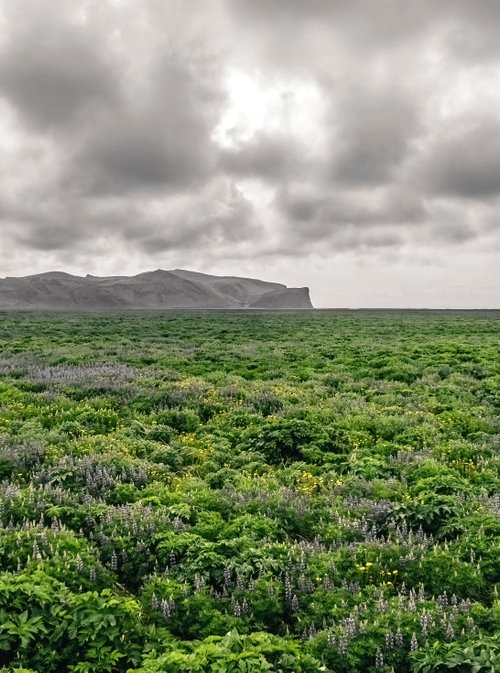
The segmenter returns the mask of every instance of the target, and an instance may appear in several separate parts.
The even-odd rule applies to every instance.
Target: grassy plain
[[[133,670],[142,673],[372,672],[500,671],[499,533],[500,529],[500,312],[307,311],[303,312],[138,312],[107,314],[0,312],[0,667],[80,673]]]

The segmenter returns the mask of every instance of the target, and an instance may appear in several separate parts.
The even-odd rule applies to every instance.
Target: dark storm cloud
[[[234,245],[251,237],[262,235],[253,218],[254,210],[252,204],[234,184],[227,186],[223,180],[209,186],[205,192],[190,200],[182,202],[171,210],[166,209],[151,213],[141,218],[142,227],[128,226],[124,228],[124,236],[149,254],[164,251],[209,247],[215,245]]]
[[[32,227],[29,231],[29,237],[19,236],[18,241],[21,243],[28,244],[30,248],[40,251],[60,251],[78,244],[84,237],[84,230],[73,228],[70,229],[66,226],[59,226],[52,223],[42,227],[38,226]]]
[[[25,246],[38,251],[63,250],[76,246],[87,237],[92,237],[98,229],[103,227],[103,223],[90,216],[90,211],[86,205],[77,200],[72,202],[70,198],[64,198],[45,201],[41,200],[30,203],[24,203],[14,202],[6,203],[0,226],[12,231],[12,237],[18,245]],[[108,226],[113,228],[113,223],[109,221]]]
[[[94,35],[82,25],[76,25],[64,20],[64,9],[60,25],[35,23],[30,25],[29,12],[22,22],[13,25],[12,31],[0,53],[0,91],[30,125],[42,129],[61,129],[74,122],[93,106],[110,104],[117,94],[117,82],[109,56],[93,43]],[[48,6],[48,18],[51,11]]]
[[[398,40],[405,39],[409,32],[418,30],[432,20],[433,14],[428,11],[430,0],[406,3],[404,8],[398,0],[379,0],[376,4],[370,0],[352,0],[348,2],[341,0],[232,0],[229,4],[231,9],[248,20],[253,20],[263,23],[280,21],[279,26],[286,29],[287,24],[299,20],[313,23],[329,21],[333,29],[338,21],[342,29],[354,27],[357,31],[349,31],[348,38],[356,40],[361,34],[365,38],[370,36],[386,40],[392,37]]]
[[[494,27],[480,29],[475,26],[470,26],[464,29],[463,25],[451,30],[445,42],[446,47],[454,57],[465,63],[483,63],[494,60],[500,55],[500,42],[498,38],[499,25],[494,25]]]
[[[231,0],[230,5],[249,19],[253,18],[260,21],[267,20],[272,17],[277,18],[301,19],[309,17],[313,20],[324,20],[336,16],[340,18],[357,17],[363,12],[368,12],[371,17],[379,14],[379,22],[391,23],[398,19],[397,10],[399,10],[399,18],[406,22],[408,14],[413,17],[420,14],[418,3],[408,3],[403,12],[401,12],[402,7],[398,0],[380,0],[376,8],[372,7],[370,0],[352,0],[348,3],[341,0]],[[425,5],[425,0],[421,3]]]
[[[6,14],[7,38],[2,46],[0,69],[0,96],[12,110],[15,136],[21,139],[8,171],[13,189],[0,179],[0,201],[5,212],[2,219],[14,227],[16,245],[43,251],[81,248],[103,233],[126,242],[128,228],[140,229],[144,240],[153,239],[161,222],[157,222],[147,197],[192,193],[191,209],[199,214],[201,230],[206,212],[198,208],[199,192],[213,177],[218,152],[210,136],[220,116],[225,97],[220,83],[221,71],[217,56],[195,40],[153,1],[145,3],[137,17],[142,23],[142,30],[134,31],[134,8],[123,6],[123,16],[105,4],[57,2],[46,7],[41,1],[8,4]],[[42,176],[34,173],[30,156],[38,143],[48,156]],[[185,238],[185,217],[176,213],[170,226],[179,230],[172,238],[173,244]],[[14,178],[17,172],[25,170],[25,184]],[[161,210],[170,213],[176,209],[166,206]],[[161,31],[154,23],[165,22]],[[214,211],[213,204],[205,204],[208,210]]]
[[[479,36],[487,44],[486,51],[490,48],[491,38],[500,25],[500,6],[497,0],[442,0],[438,3],[433,0],[424,0],[404,2],[397,0],[349,0],[266,0],[228,0],[227,5],[232,13],[247,21],[258,23],[262,26],[279,26],[279,30],[284,32],[311,24],[322,24],[333,33],[338,32],[344,39],[356,44],[357,49],[372,48],[375,44],[388,46],[393,42],[407,41],[419,33],[425,32],[441,25],[448,28],[458,42],[469,43],[471,47],[469,54],[472,58],[482,53],[477,40]],[[301,36],[297,34],[298,41]]]
[[[487,117],[489,118],[467,120],[438,140],[435,147],[431,149],[427,165],[424,166],[429,187],[439,194],[483,200],[500,194],[500,118]]]
[[[146,104],[141,101],[124,102],[118,109],[112,111],[99,127],[89,132],[77,161],[77,168],[84,183],[93,192],[118,193],[130,190],[168,188],[185,189],[211,174],[215,161],[215,148],[209,134],[217,121],[224,98],[216,82],[210,79],[211,71],[204,63],[190,63],[187,57],[180,61],[176,54],[163,58],[145,75],[149,76],[149,86],[145,94]]]
[[[334,162],[333,175],[336,180],[356,185],[385,183],[390,180],[394,172],[405,157],[418,131],[418,105],[411,99],[410,95],[390,86],[385,90],[354,88],[343,99],[340,105],[340,123],[336,136],[336,141],[339,145],[339,152]]]
[[[500,54],[500,42],[498,38],[500,27],[500,4],[494,0],[458,0],[451,14],[451,29],[446,44],[452,54],[462,60],[474,63],[482,63],[497,58]]]
[[[336,196],[314,193],[301,193],[300,189],[296,191],[286,189],[278,195],[276,204],[287,220],[293,222],[292,228],[295,236],[306,243],[308,239],[319,240],[327,239],[347,227],[364,231],[371,230],[371,237],[376,237],[376,228],[384,227],[383,239],[387,238],[385,227],[406,227],[424,222],[428,213],[422,201],[413,195],[400,192],[385,192],[376,196],[355,194]],[[393,232],[390,240],[400,240]]]

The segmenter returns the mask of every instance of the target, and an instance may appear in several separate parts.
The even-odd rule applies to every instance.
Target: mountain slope
[[[288,288],[283,284],[238,277],[222,277],[178,269],[173,271],[157,270],[128,277],[124,276],[101,277],[89,275],[82,277],[60,272],[51,272],[22,277],[8,277],[0,280],[0,308],[62,308],[66,309],[167,308],[277,308],[312,308],[308,288]]]

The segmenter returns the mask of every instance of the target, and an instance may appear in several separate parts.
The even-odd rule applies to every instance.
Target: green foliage
[[[0,355],[0,670],[45,673],[293,672],[372,673],[490,672],[499,670],[500,460],[498,452],[500,357],[498,312],[178,312],[113,314],[1,312]]]
[[[300,460],[304,458],[315,441],[321,440],[320,430],[303,419],[271,417],[257,426],[250,426],[240,435],[241,446],[251,450],[260,452],[268,463],[273,464],[295,460]]]
[[[500,668],[500,639],[498,635],[490,638],[486,637],[471,643],[433,643],[432,647],[414,655],[412,669],[413,673],[442,673],[453,670],[459,673],[496,673]]]
[[[236,629],[221,638],[211,637],[193,647],[185,647],[184,651],[178,650],[161,655],[147,658],[137,673],[176,673],[180,672],[191,673],[260,673],[264,671],[279,671],[283,673],[313,673],[325,669],[311,656],[303,653],[297,645],[292,642],[264,633],[257,632],[245,637],[240,635]]]
[[[0,581],[0,662],[5,665],[19,664],[23,666],[33,665],[39,670],[57,671],[63,665],[71,665],[75,671],[95,671],[116,670],[115,663],[121,660],[128,665],[137,663],[140,651],[140,625],[138,604],[132,599],[114,596],[110,590],[76,593],[69,591],[64,584],[59,582],[39,569],[16,575],[4,574]]]

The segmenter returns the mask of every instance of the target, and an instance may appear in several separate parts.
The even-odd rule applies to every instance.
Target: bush
[[[248,636],[242,636],[234,629],[224,637],[211,637],[193,647],[186,646],[182,651],[177,650],[160,655],[156,653],[146,659],[137,673],[204,673],[208,671],[223,673],[261,673],[265,671],[279,671],[283,673],[316,673],[322,669],[319,661],[308,655],[301,652],[299,646],[282,638],[263,633],[255,633]]]

